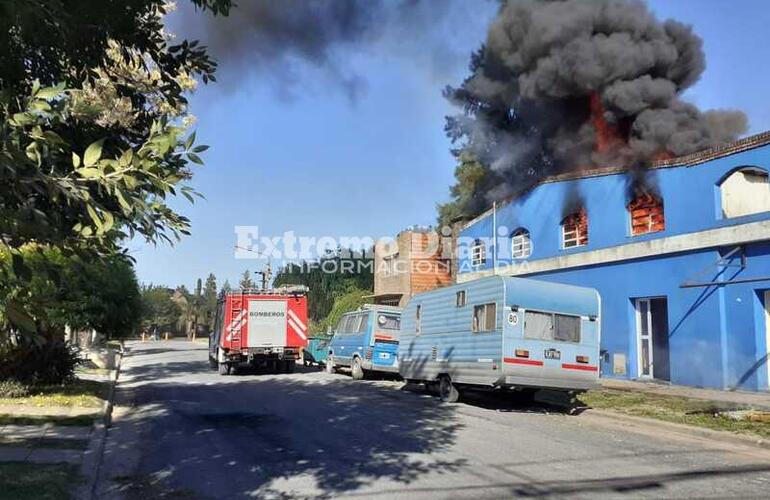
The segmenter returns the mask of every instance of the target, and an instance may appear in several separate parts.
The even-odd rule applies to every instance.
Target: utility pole
[[[241,247],[236,245],[235,249],[245,250],[267,258],[268,261],[264,271],[256,271],[255,274],[261,275],[262,290],[267,290],[267,284],[271,281],[272,277],[271,259],[269,255],[266,255],[261,252],[252,249]]]
[[[268,262],[266,266],[264,271],[258,271],[254,273],[260,275],[261,275],[262,286],[261,289],[263,290],[267,290],[267,284],[271,281],[272,277],[271,262],[270,258],[268,256]]]

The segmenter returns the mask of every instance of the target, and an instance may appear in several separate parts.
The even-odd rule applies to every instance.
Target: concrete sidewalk
[[[66,439],[85,440],[89,438],[92,430],[92,426],[56,426],[49,424],[43,425],[0,425],[0,437],[8,439]]]
[[[770,411],[770,393],[762,392],[727,391],[712,389],[705,389],[654,382],[648,382],[608,379],[600,379],[602,388],[635,392],[641,392],[660,395],[712,401],[729,405],[738,405],[760,410]]]
[[[66,448],[46,448],[52,439],[60,440],[87,441],[92,431],[92,426],[57,426],[47,424],[43,425],[8,425],[0,426],[0,437],[8,442],[0,446],[0,462],[58,463],[68,463],[75,464],[79,463],[87,449],[79,449],[74,445],[72,449]]]

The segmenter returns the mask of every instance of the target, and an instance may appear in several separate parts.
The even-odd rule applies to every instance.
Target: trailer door
[[[286,300],[249,300],[248,335],[248,347],[284,346],[286,341]]]

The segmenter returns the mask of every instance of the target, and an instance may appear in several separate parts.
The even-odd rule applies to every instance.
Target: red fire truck
[[[285,373],[292,372],[302,349],[307,346],[308,327],[307,314],[307,286],[284,286],[273,290],[240,290],[226,293],[219,301],[216,314],[214,329],[209,339],[209,362],[213,368],[218,368],[220,375],[229,375],[237,366],[249,366],[267,369],[272,372]]]

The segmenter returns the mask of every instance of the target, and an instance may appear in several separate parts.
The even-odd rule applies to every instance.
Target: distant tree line
[[[347,250],[338,250],[329,253],[316,262],[289,263],[279,270],[275,277],[274,286],[294,284],[303,285],[309,287],[308,306],[311,326],[317,333],[322,333],[335,325],[330,323],[330,314],[337,304],[337,311],[346,307],[354,309],[364,301],[362,297],[372,294],[374,281],[372,262],[368,256],[371,252],[363,254]],[[353,265],[343,265],[344,261]]]
[[[198,335],[208,335],[213,328],[218,298],[221,293],[230,289],[230,284],[226,281],[218,292],[216,276],[211,272],[206,279],[205,283],[199,278],[196,283],[195,289],[191,292],[183,285],[172,288],[150,284],[141,287],[141,300],[142,304],[141,329],[150,334],[156,327],[160,334],[183,335],[191,337],[195,331]]]

